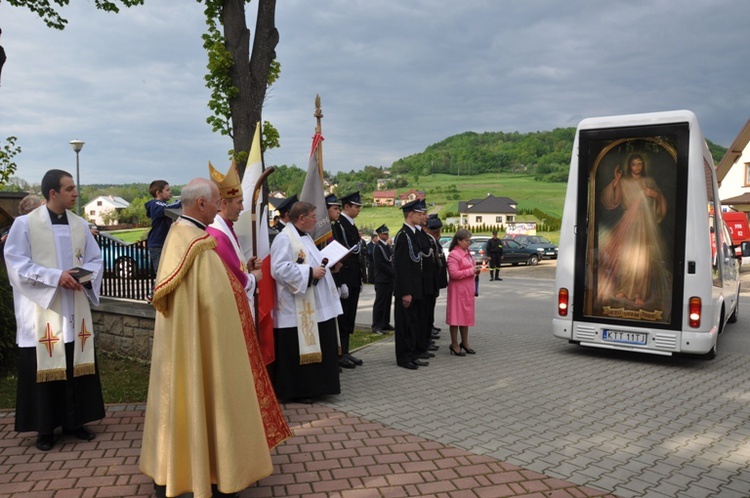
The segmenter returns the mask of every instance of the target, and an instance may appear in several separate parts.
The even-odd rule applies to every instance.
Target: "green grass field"
[[[446,212],[458,213],[458,202],[485,197],[489,193],[497,197],[509,197],[518,203],[518,209],[539,209],[557,217],[562,217],[566,187],[566,183],[552,183],[536,182],[532,175],[509,174],[486,174],[470,176],[455,176],[440,174],[419,179],[416,189],[425,191],[430,214],[436,213],[442,216]],[[378,207],[364,206],[356,221],[359,228],[367,232],[375,229],[385,222],[394,236],[403,223],[402,211],[396,207]],[[519,215],[517,221],[542,221],[528,215]],[[558,233],[540,233],[554,242],[560,237]]]
[[[128,243],[132,243],[137,242],[141,240],[146,237],[149,228],[137,228],[135,229],[122,230],[118,230],[112,231],[107,233],[120,239],[124,242]]]

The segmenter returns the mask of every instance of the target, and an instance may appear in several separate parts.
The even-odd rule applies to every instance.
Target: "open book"
[[[94,279],[94,273],[90,270],[85,269],[81,267],[76,267],[69,270],[72,276],[77,282],[82,284],[90,281]]]
[[[328,259],[327,267],[332,267],[342,259],[357,246],[356,245],[350,249],[348,249],[344,246],[335,240],[328,243],[321,251],[322,256]]]

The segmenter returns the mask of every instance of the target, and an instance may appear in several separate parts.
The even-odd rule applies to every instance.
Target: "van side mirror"
[[[750,241],[745,241],[741,243],[741,255],[744,257],[750,257]]]

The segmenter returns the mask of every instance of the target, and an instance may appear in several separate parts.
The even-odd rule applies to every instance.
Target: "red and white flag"
[[[275,360],[273,336],[273,322],[272,313],[275,303],[275,283],[271,276],[270,267],[270,253],[268,216],[267,207],[262,204],[263,196],[263,187],[259,190],[255,209],[255,213],[257,221],[253,230],[252,217],[252,208],[255,186],[263,171],[260,138],[260,123],[257,123],[242,183],[244,203],[244,209],[234,227],[246,260],[255,255],[262,263],[262,279],[258,285],[256,322],[258,335],[264,362],[267,366]],[[256,254],[253,253],[253,240],[256,240]]]

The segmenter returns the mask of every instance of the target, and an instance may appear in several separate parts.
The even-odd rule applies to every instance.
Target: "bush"
[[[0,362],[0,370],[15,366],[18,352],[15,344],[16,328],[16,324],[14,311],[12,290],[7,275],[7,270],[4,261],[0,265]]]

